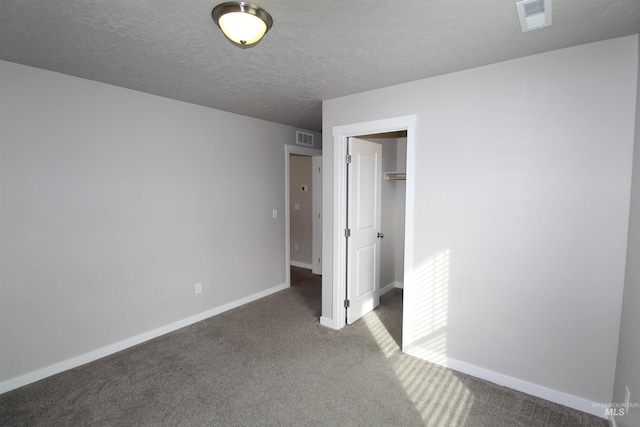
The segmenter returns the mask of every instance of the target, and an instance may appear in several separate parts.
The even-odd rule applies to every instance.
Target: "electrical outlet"
[[[299,245],[300,244],[296,243],[294,245],[294,250],[299,250]]]
[[[202,283],[196,283],[194,286],[195,290],[195,294],[200,294],[202,291]]]

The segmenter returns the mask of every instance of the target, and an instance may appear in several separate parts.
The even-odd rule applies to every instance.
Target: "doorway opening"
[[[291,265],[309,269],[315,274],[321,275],[322,227],[321,213],[322,203],[322,152],[318,150],[288,145],[285,145],[285,259],[286,287],[291,286]],[[293,236],[295,241],[291,241]]]
[[[331,326],[335,329],[340,329],[345,326],[350,303],[347,299],[349,282],[348,270],[353,267],[353,260],[348,260],[347,231],[348,215],[349,179],[347,158],[350,137],[357,137],[385,143],[388,154],[383,168],[390,180],[383,182],[388,203],[386,207],[385,223],[388,230],[382,230],[385,237],[393,237],[385,241],[385,249],[381,248],[381,262],[386,266],[380,271],[381,285],[377,290],[378,295],[398,287],[406,289],[411,286],[410,268],[412,264],[413,202],[413,182],[414,166],[412,161],[415,144],[415,115],[334,127],[333,132],[335,147],[334,160],[333,275],[332,293],[333,297],[333,321]],[[399,185],[399,177],[405,177],[404,183]],[[402,225],[398,218],[405,219]],[[406,335],[405,327],[401,334]],[[404,162],[405,169],[400,168]],[[403,310],[403,324],[405,315]]]
[[[351,160],[347,169],[347,227],[350,237],[346,240],[347,252],[346,322],[351,324],[373,309],[377,308],[383,295],[395,288],[402,288],[404,280],[404,219],[406,171],[406,130],[368,135],[360,135],[349,138],[347,146]]]

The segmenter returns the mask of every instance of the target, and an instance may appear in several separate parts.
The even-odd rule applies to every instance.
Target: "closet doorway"
[[[403,180],[401,195],[395,194],[396,199],[405,200],[399,204],[404,206],[404,227],[395,222],[391,232],[396,232],[395,240],[404,241],[397,246],[403,247],[401,276],[395,276],[396,255],[383,257],[385,262],[390,263],[393,258],[394,274],[386,284],[381,274],[381,292],[402,286],[405,293],[412,288],[411,276],[407,274],[413,264],[413,234],[414,226],[413,209],[414,201],[413,178],[414,174],[413,155],[415,147],[415,136],[416,116],[404,116],[394,118],[337,126],[332,129],[334,140],[333,165],[334,163],[333,220],[332,234],[333,238],[333,271],[331,283],[332,309],[332,319],[322,324],[338,330],[346,326],[348,303],[345,298],[347,294],[347,272],[350,267],[347,257],[347,201],[348,184],[347,163],[349,159],[347,155],[348,141],[350,137],[369,137],[373,138],[400,137],[404,140],[401,149],[399,143],[396,147],[396,166],[384,164],[383,170],[384,184],[397,184]],[[402,152],[399,157],[406,162],[406,169],[398,171],[398,152]],[[403,325],[407,312],[403,306],[402,313]],[[402,327],[402,336],[406,335],[408,331]],[[386,238],[388,231],[382,230]],[[388,244],[395,249],[395,245]],[[397,132],[403,132],[400,136]],[[402,342],[406,342],[403,336]]]
[[[347,184],[349,188],[347,196],[347,227],[350,231],[350,236],[347,240],[347,275],[346,298],[348,307],[346,311],[347,324],[350,324],[379,305],[381,296],[396,288],[403,289],[404,277],[404,256],[407,134],[406,130],[374,134],[358,135],[349,138],[348,151],[359,141],[371,145],[370,152],[376,147],[381,159],[381,172],[371,177],[371,184],[359,183],[358,175],[373,168],[360,165],[358,159],[366,160],[373,157],[350,151],[351,159],[347,172]],[[367,208],[367,212],[359,214],[363,203],[367,198],[359,195],[358,187],[368,194],[367,187],[377,188],[376,194],[370,194],[375,199],[379,199],[377,209]],[[368,240],[357,245],[356,237],[367,232],[375,245],[367,245]],[[375,247],[375,260],[368,261],[366,254],[373,253]],[[361,282],[371,280],[370,286]],[[371,228],[365,219],[371,219]],[[366,274],[373,266],[373,270]],[[361,272],[363,268],[368,271]]]

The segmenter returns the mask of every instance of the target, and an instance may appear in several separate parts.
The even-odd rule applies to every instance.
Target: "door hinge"
[[[345,299],[344,302],[344,308],[349,308],[350,306],[350,301],[349,299]]]
[[[345,237],[348,237],[346,238],[350,237],[351,233],[350,229],[348,228],[346,228],[345,231]]]
[[[348,154],[345,156],[345,160],[346,164],[350,164],[352,159],[350,154]]]

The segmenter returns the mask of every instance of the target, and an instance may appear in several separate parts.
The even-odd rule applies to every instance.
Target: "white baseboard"
[[[391,283],[385,286],[380,289],[380,296],[384,295],[385,294],[395,288],[394,282]]]
[[[403,351],[411,355],[460,372],[507,387],[556,403],[584,412],[606,419],[605,408],[601,408],[592,401],[541,386],[522,380],[482,368],[441,355],[442,354],[435,354],[418,347],[409,345],[404,347]]]
[[[335,329],[333,323],[332,319],[329,319],[323,316],[321,316],[320,319],[320,324],[323,326],[333,329]]]
[[[380,294],[381,296],[385,294],[395,288],[399,288],[402,289],[403,287],[403,282],[399,282],[396,281],[392,282],[380,289]]]
[[[404,284],[405,283],[401,282],[395,281],[397,282],[393,282],[395,283],[395,287],[401,289],[403,289],[404,285]]]
[[[313,269],[313,265],[311,264],[291,260],[290,263],[291,266],[308,269],[311,270]]]
[[[110,355],[131,347],[206,319],[217,315],[237,307],[262,298],[286,288],[286,284],[281,284],[265,290],[231,302],[209,310],[164,326],[126,339],[121,341],[84,354],[52,365],[20,376],[0,383],[0,394],[4,393],[59,373],[88,363]]]

